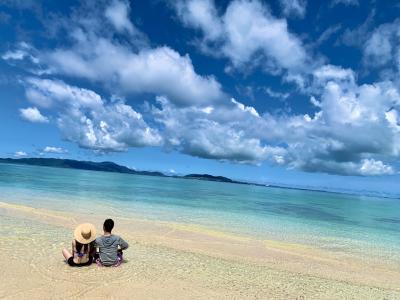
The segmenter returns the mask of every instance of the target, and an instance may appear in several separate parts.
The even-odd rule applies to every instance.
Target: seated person
[[[93,247],[92,243],[96,237],[96,231],[95,226],[89,223],[79,225],[74,232],[74,239],[72,242],[72,252],[70,253],[67,249],[63,249],[62,253],[67,263],[71,266],[77,267],[84,266],[88,266],[92,263],[93,259],[92,255],[93,251]]]
[[[95,244],[97,252],[96,261],[98,265],[105,266],[119,266],[123,260],[122,255],[122,250],[128,249],[128,243],[118,236],[111,233],[114,226],[114,221],[111,219],[106,219],[104,223],[103,228],[104,234],[95,240]]]

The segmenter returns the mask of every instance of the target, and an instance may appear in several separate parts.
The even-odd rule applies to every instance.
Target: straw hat
[[[78,225],[74,232],[74,237],[79,243],[83,244],[87,244],[95,240],[96,238],[96,230],[94,225],[89,223],[86,223]]]

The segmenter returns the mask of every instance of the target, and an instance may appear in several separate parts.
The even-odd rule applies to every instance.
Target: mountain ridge
[[[20,164],[27,165],[43,166],[60,168],[85,170],[118,173],[139,175],[152,176],[168,177],[172,178],[189,179],[209,181],[219,182],[248,185],[265,186],[267,185],[248,182],[232,180],[232,179],[222,176],[216,176],[208,174],[190,174],[181,176],[177,175],[170,176],[158,171],[139,171],[108,161],[98,162],[74,160],[72,159],[48,158],[37,158],[33,157],[31,158],[0,158],[0,163]]]
[[[265,186],[265,185],[247,182],[238,181],[222,176],[216,176],[208,174],[190,174],[181,176],[177,175],[170,176],[158,171],[139,171],[108,161],[98,162],[74,160],[72,159],[48,158],[37,158],[33,157],[31,158],[0,158],[0,163],[20,164],[27,165],[43,166],[60,168],[85,170],[118,173],[139,175],[152,176],[169,177],[174,178],[189,179],[210,181],[250,185]]]
[[[131,174],[153,176],[167,176],[161,172],[155,171],[140,171],[134,170],[124,166],[119,165],[113,162],[107,161],[102,162],[82,161],[69,159],[47,158],[21,158],[17,159],[9,158],[0,158],[0,163],[7,163],[18,164],[31,165],[53,167],[72,169],[111,172],[118,173]]]

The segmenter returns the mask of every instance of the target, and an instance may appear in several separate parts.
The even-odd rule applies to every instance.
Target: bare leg
[[[62,252],[63,255],[66,260],[68,260],[71,256],[72,258],[72,255],[67,249],[63,249]]]

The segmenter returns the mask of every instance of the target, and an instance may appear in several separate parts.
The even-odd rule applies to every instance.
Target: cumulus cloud
[[[24,157],[27,156],[27,153],[23,151],[18,151],[16,152],[15,152],[14,156],[20,158],[20,157]]]
[[[286,20],[273,17],[268,8],[258,1],[238,0],[231,1],[222,16],[218,15],[214,1],[188,0],[177,2],[176,7],[177,15],[185,25],[201,31],[204,36],[200,47],[207,53],[215,53],[229,58],[234,67],[240,68],[253,61],[262,58],[264,68],[272,73],[283,69],[295,71],[306,68],[307,54],[301,40],[293,34],[289,32]]]
[[[392,167],[384,164],[382,161],[377,161],[373,159],[364,159],[360,168],[360,171],[361,175],[383,175],[383,174],[387,175],[394,174],[394,171]]]
[[[28,57],[34,62],[35,67],[30,69],[23,67],[36,75],[63,75],[87,79],[95,83],[101,83],[113,93],[125,95],[143,94],[164,95],[176,104],[181,106],[217,102],[227,97],[222,90],[220,83],[211,75],[201,75],[197,73],[188,54],[181,54],[167,46],[151,47],[145,42],[145,36],[128,20],[130,7],[128,2],[113,0],[101,11],[102,5],[81,10],[70,17],[72,19],[59,20],[58,26],[68,30],[69,34],[66,39],[70,43],[64,43],[62,47],[38,50],[25,43],[21,43],[16,50],[7,52],[2,55],[3,60],[22,60]],[[130,33],[129,43],[116,37],[103,27],[107,20],[120,34]],[[37,96],[32,95],[36,100],[40,101]]]
[[[36,123],[48,123],[49,121],[47,117],[43,116],[39,110],[35,107],[27,107],[29,108],[21,109],[20,110],[20,114],[22,118],[28,121]]]
[[[166,98],[157,98],[160,106],[152,108],[155,120],[163,125],[162,133],[165,139],[165,147],[198,157],[245,163],[257,164],[267,160],[272,163],[310,172],[324,172],[333,174],[366,176],[394,174],[395,169],[379,158],[392,159],[398,157],[400,149],[399,136],[400,127],[397,123],[397,109],[385,112],[399,101],[399,95],[393,87],[384,83],[358,86],[353,79],[349,77],[347,87],[341,85],[346,70],[336,70],[330,80],[325,83],[325,90],[320,96],[320,100],[313,99],[318,105],[319,111],[314,115],[277,116],[268,114],[259,115],[256,110],[235,100],[223,106],[192,107],[180,108],[173,105]]]
[[[197,74],[188,55],[183,56],[174,50],[166,46],[133,52],[128,48],[110,40],[98,37],[92,38],[86,36],[82,39],[70,49],[59,49],[45,53],[42,58],[50,65],[54,72],[84,78],[103,83],[111,89],[115,89],[126,94],[143,93],[149,93],[167,96],[173,101],[180,105],[218,101],[224,97],[220,84],[213,76],[202,76]]]
[[[33,54],[34,50],[32,46],[27,43],[23,42],[19,42],[14,50],[10,50],[4,53],[1,57],[4,60],[10,60],[21,61],[25,59],[29,59],[31,61],[36,64],[39,62],[36,56]]]
[[[203,30],[206,39],[211,41],[220,38],[221,34],[223,34],[223,25],[218,15],[218,13],[213,0],[193,0],[191,1],[177,1],[175,2],[177,12],[183,23],[188,26],[198,29]]]
[[[75,142],[82,147],[102,151],[123,151],[130,147],[153,146],[160,145],[162,141],[158,131],[148,126],[141,114],[137,112],[130,106],[126,104],[121,100],[112,102],[104,100],[96,93],[89,90],[68,85],[62,81],[34,78],[30,78],[26,80],[26,95],[28,99],[39,106],[57,112],[57,125],[67,140]]]
[[[386,165],[381,161],[376,161],[372,159],[365,159],[360,162],[338,162],[330,160],[312,159],[308,163],[303,165],[301,169],[308,172],[322,172],[332,174],[336,174],[348,176],[374,176],[391,175],[395,173],[395,172],[391,166]]]
[[[399,48],[400,42],[400,32],[399,28],[400,24],[400,17],[389,23],[384,23],[378,26],[374,27],[376,22],[376,13],[373,9],[363,24],[352,30],[346,29],[342,37],[342,42],[346,45],[360,48],[362,52],[362,62],[370,74],[376,75],[383,80],[387,80],[398,81],[398,76],[400,69],[400,52]]]
[[[57,105],[60,107],[72,107],[77,109],[82,107],[84,108],[95,109],[103,105],[103,101],[99,95],[93,91],[68,85],[61,81],[57,80],[42,79],[40,78],[32,77],[26,79],[26,95],[29,100],[39,106],[45,108],[49,108]]]
[[[194,156],[245,163],[259,163],[265,160],[281,165],[310,172],[324,172],[333,174],[366,176],[371,175],[389,175],[397,171],[389,164],[400,156],[399,93],[395,85],[390,82],[358,85],[353,70],[327,65],[315,70],[311,101],[317,110],[313,115],[274,115],[266,113],[262,116],[253,108],[234,100],[223,105],[180,108],[173,105],[166,98],[158,98],[160,108],[153,108],[154,119],[163,125],[162,131],[165,138],[165,146]]]
[[[36,75],[50,74],[55,75],[62,75],[87,79],[95,83],[101,83],[113,93],[126,96],[128,95],[143,94],[164,95],[177,104],[182,106],[186,105],[210,103],[221,100],[226,97],[219,82],[211,75],[201,75],[196,72],[189,55],[179,53],[168,46],[152,47],[146,43],[146,38],[129,20],[130,5],[127,1],[113,0],[104,6],[102,2],[98,7],[89,6],[76,11],[67,19],[58,20],[57,26],[62,28],[68,32],[66,43],[54,49],[25,49],[21,52],[5,53],[2,59],[21,59],[27,56],[34,57],[39,64],[35,67]],[[113,32],[121,33],[116,37]],[[44,70],[37,68],[47,66]]]
[[[58,147],[46,146],[43,150],[43,152],[48,153],[63,154],[68,152],[67,150],[60,147]]]
[[[18,49],[19,50],[12,51],[8,51],[2,55],[2,59],[7,60],[21,60],[25,58],[28,55],[27,52],[23,51]]]
[[[104,151],[123,151],[130,147],[147,146],[161,146],[168,150],[173,150],[199,157],[239,163],[258,164],[264,161],[310,172],[322,172],[346,175],[358,175],[363,176],[392,174],[396,172],[389,162],[400,156],[399,93],[395,85],[390,82],[358,85],[353,70],[327,65],[316,70],[313,74],[314,80],[311,101],[317,109],[315,115],[274,115],[266,113],[262,116],[253,108],[233,99],[228,102],[203,105],[179,106],[170,101],[165,97],[157,97],[157,105],[152,107],[148,116],[149,120],[155,127],[148,126],[141,114],[121,101],[106,101],[93,91],[71,86],[59,81],[31,78],[26,80],[26,92],[28,99],[44,109],[57,109],[57,124],[66,139],[77,143],[82,147]]]
[[[284,100],[288,98],[290,95],[290,93],[284,93],[275,91],[268,87],[265,87],[261,89],[266,93],[264,94],[268,95],[270,97]]]
[[[305,16],[306,12],[307,1],[305,0],[280,0],[280,2],[284,16],[293,16],[297,17],[302,18]]]
[[[153,107],[153,113],[157,121],[163,124],[166,147],[170,149],[174,149],[193,156],[242,163],[258,164],[267,159],[274,160],[284,152],[284,149],[277,147],[265,146],[261,140],[250,133],[251,129],[249,127],[253,124],[252,120],[261,118],[254,108],[245,106],[234,99],[228,106],[208,107],[200,108],[196,107],[180,108],[170,103],[166,98],[159,97],[158,101],[162,108]]]
[[[358,85],[353,71],[330,65],[315,70],[311,101],[317,109],[314,115],[285,115],[259,114],[255,108],[246,105],[234,99],[228,102],[203,105],[179,106],[170,101],[165,97],[158,97],[156,105],[151,107],[148,117],[153,127],[148,126],[141,114],[121,101],[108,102],[92,91],[70,86],[60,81],[33,78],[26,80],[27,97],[36,104],[47,109],[57,108],[57,124],[66,139],[77,143],[82,147],[104,151],[122,151],[128,148],[148,145],[161,146],[168,150],[173,150],[199,157],[239,163],[258,164],[264,161],[310,172],[321,172],[358,176],[394,174],[396,170],[389,163],[400,156],[400,128],[399,121],[400,97],[396,86],[390,82]]]
[[[122,1],[111,2],[96,16],[103,19],[90,18],[75,22],[70,29],[70,39],[57,48],[34,51],[41,65],[46,65],[50,74],[87,80],[119,95],[127,96],[142,94],[157,96],[156,102],[135,108],[119,98],[108,100],[92,90],[70,85],[64,81],[33,77],[24,79],[26,98],[34,105],[32,109],[42,110],[54,120],[64,138],[82,147],[102,152],[126,150],[131,147],[157,146],[199,157],[239,163],[258,164],[264,161],[306,171],[361,176],[391,174],[397,172],[391,164],[400,156],[399,95],[397,86],[391,80],[358,85],[356,72],[338,66],[311,64],[302,41],[289,32],[286,20],[273,17],[268,8],[257,0],[234,0],[229,3],[224,12],[218,11],[213,1],[188,0],[176,2],[176,11],[183,24],[202,32],[201,43],[203,51],[214,50],[217,56],[228,58],[233,68],[241,68],[256,61],[261,62],[266,71],[274,73],[286,72],[282,80],[295,80],[303,87],[302,91],[310,100],[314,109],[308,114],[276,114],[258,111],[244,100],[231,99],[224,91],[215,77],[197,73],[189,56],[181,54],[167,46],[153,47],[137,42],[137,30],[129,20],[129,3]],[[287,94],[276,92],[266,85],[265,92],[271,97],[287,98]],[[6,60],[16,60],[21,56],[10,54]],[[100,20],[104,22],[108,29],[102,31]]]
[[[400,155],[400,143],[398,115],[400,97],[396,86],[390,82],[379,82],[372,84],[358,85],[351,70],[342,69],[332,66],[325,66],[315,72],[316,83],[322,91],[311,100],[318,109],[314,116],[304,115],[278,117],[270,115],[264,116],[265,124],[264,130],[269,133],[264,139],[285,144],[286,154],[284,158],[286,164],[290,167],[311,172],[323,172],[350,175],[366,175],[389,174],[394,172],[393,168],[381,159],[394,160]],[[263,130],[262,124],[258,127]]]
[[[130,6],[129,2],[125,1],[121,1],[113,0],[110,4],[105,10],[105,14],[106,18],[110,21],[117,31],[121,32],[126,31],[132,34],[136,30],[134,26],[129,19]]]
[[[365,42],[363,51],[364,53],[364,61],[367,65],[377,67],[387,67],[392,68],[392,66],[395,66],[396,70],[399,71],[400,57],[400,52],[398,49],[400,42],[400,30],[399,28],[400,22],[399,18],[392,23],[383,24],[376,28],[369,37],[367,41]]]
[[[346,69],[333,65],[324,65],[313,71],[313,78],[315,83],[319,84],[319,87],[324,87],[327,83],[332,81],[339,82],[344,85],[355,85],[355,75],[354,71],[350,69]]]

